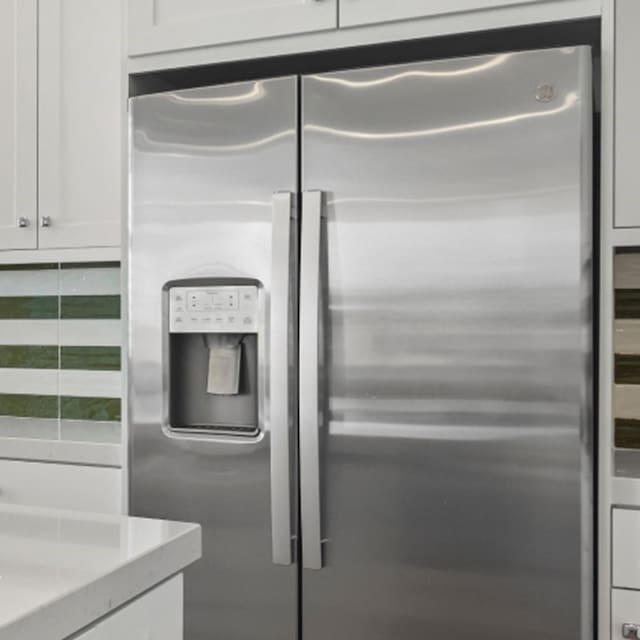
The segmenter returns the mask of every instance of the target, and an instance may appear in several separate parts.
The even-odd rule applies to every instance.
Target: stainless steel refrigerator
[[[199,522],[203,527],[204,558],[186,573],[186,640],[405,640],[473,637],[484,640],[585,640],[592,637],[592,230],[592,66],[589,47],[573,47],[491,55],[262,80],[135,97],[130,104],[129,386],[130,494],[132,514]]]

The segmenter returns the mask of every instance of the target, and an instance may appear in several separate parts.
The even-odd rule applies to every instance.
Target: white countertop
[[[199,525],[127,517],[67,511],[6,506],[0,506],[0,639],[5,640],[61,640],[73,634],[183,569],[201,556],[201,533]]]

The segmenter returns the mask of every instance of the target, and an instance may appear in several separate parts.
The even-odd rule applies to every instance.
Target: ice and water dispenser
[[[189,281],[171,283],[168,287],[169,312],[168,413],[170,427],[176,431],[215,435],[240,436],[256,436],[259,432],[259,415],[258,398],[259,284],[216,284],[194,285]]]

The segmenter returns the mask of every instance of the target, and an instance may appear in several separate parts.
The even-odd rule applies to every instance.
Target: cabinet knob
[[[624,623],[622,626],[622,634],[623,638],[631,639],[636,640],[640,640],[640,625],[633,623]]]
[[[25,228],[29,226],[30,222],[29,218],[22,216],[21,216],[17,218],[17,227],[21,228]]]
[[[40,218],[41,222],[41,227],[49,227],[52,225],[52,221],[50,216],[43,216]]]

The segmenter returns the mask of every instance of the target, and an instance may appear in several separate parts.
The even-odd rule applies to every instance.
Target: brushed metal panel
[[[286,640],[295,637],[297,626],[296,596],[297,568],[272,564],[268,394],[261,405],[265,434],[258,442],[219,442],[208,439],[169,438],[163,431],[164,412],[163,311],[162,286],[171,279],[208,277],[249,278],[260,280],[267,321],[258,339],[260,376],[270,371],[267,345],[272,258],[272,192],[297,190],[296,78],[286,78],[147,96],[131,100],[131,205],[129,261],[131,489],[132,514],[202,523],[204,558],[186,572],[185,640],[208,640],[217,638]]]
[[[564,640],[592,637],[590,347],[591,253],[590,208],[591,101],[589,49],[573,48],[443,61],[304,77],[303,82],[303,188],[326,192],[324,267],[325,310],[322,450],[323,569],[303,572],[303,636],[305,640],[453,638]]]

